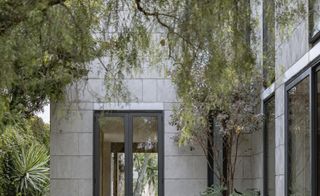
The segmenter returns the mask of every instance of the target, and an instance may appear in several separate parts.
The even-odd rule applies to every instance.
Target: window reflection
[[[308,76],[295,86],[288,91],[288,158],[288,164],[289,168],[288,179],[288,191],[289,195],[296,196],[307,196],[311,195],[311,155],[310,142],[311,138],[310,121],[310,117],[309,112],[310,108],[309,91],[309,81]]]

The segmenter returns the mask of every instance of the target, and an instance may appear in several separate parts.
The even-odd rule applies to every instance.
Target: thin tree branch
[[[135,0],[135,3],[137,7],[137,10],[141,12],[146,16],[150,16],[155,17],[155,18],[159,24],[167,29],[169,33],[175,34],[176,35],[189,45],[196,50],[199,48],[197,47],[184,37],[180,34],[175,31],[174,30],[174,29],[160,19],[160,16],[163,16],[172,17],[176,19],[176,17],[170,15],[157,12],[150,12],[144,9],[141,5],[141,0]]]

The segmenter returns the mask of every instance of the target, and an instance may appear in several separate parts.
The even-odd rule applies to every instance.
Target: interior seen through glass
[[[132,184],[132,193],[129,195],[140,196],[158,196],[158,145],[157,128],[158,126],[157,117],[151,117],[133,116],[129,122],[133,126],[125,126],[125,122],[124,117],[104,117],[99,120],[100,128],[100,148],[101,146],[100,155],[100,196],[124,196],[126,183]],[[132,169],[126,167],[125,160],[125,143],[128,142],[132,147],[132,155],[126,157],[132,158]],[[132,127],[132,131],[128,128],[128,133],[132,133],[132,141],[125,141],[125,127]],[[125,169],[130,169],[132,172],[132,179],[125,179]]]
[[[125,194],[125,139],[125,134],[124,117],[106,117],[100,119],[100,127],[101,131],[100,140],[101,149],[100,160],[100,180],[101,184],[100,194],[102,196],[124,196]]]
[[[133,120],[133,196],[154,196],[158,195],[158,161],[157,146],[158,142],[157,137],[157,117],[134,117]]]

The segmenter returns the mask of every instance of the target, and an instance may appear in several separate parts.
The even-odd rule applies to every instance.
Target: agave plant
[[[17,194],[26,196],[27,195],[43,195],[48,186],[49,178],[49,166],[48,168],[49,157],[48,153],[44,146],[38,145],[32,145],[27,148],[20,147],[20,150],[13,152],[12,161],[12,181],[16,189]]]

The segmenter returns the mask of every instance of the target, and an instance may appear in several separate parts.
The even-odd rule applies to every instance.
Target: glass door
[[[163,173],[163,143],[162,113],[128,113],[118,112],[116,113],[107,113],[99,114],[96,123],[98,124],[96,132],[99,136],[95,151],[95,180],[99,181],[95,185],[95,196],[154,196],[163,195],[162,183]]]

